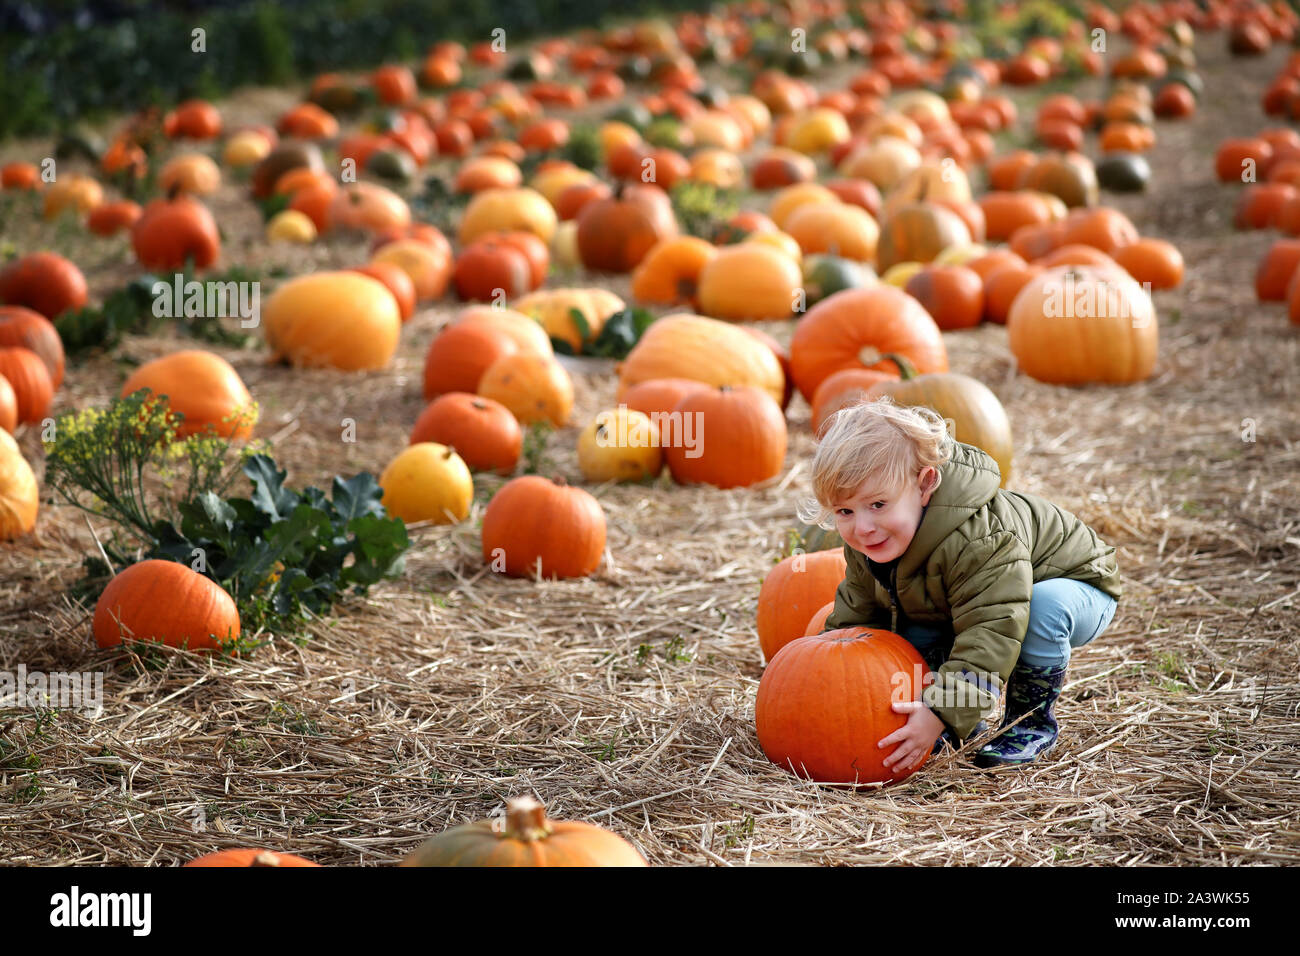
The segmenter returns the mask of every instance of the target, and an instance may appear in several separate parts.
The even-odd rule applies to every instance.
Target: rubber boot
[[[1059,727],[1052,711],[1064,684],[1067,665],[1041,667],[1018,662],[1008,681],[1003,727],[1028,714],[1017,726],[1003,733],[977,751],[974,760],[976,766],[983,768],[1023,765],[1033,761],[1048,751],[1056,743]]]

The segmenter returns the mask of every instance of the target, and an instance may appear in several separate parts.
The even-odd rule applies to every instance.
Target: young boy
[[[980,718],[995,706],[1005,682],[1007,702],[1002,726],[1028,716],[977,751],[974,762],[981,767],[1027,764],[1054,745],[1059,728],[1051,710],[1062,688],[1071,649],[1091,642],[1110,624],[1122,593],[1114,550],[1074,515],[1037,496],[1001,490],[999,465],[981,449],[952,440],[943,419],[929,408],[901,408],[887,398],[842,409],[823,432],[812,465],[815,502],[802,509],[803,519],[835,528],[844,540],[847,569],[825,629],[859,625],[890,629],[910,641],[937,675],[919,702],[895,702],[893,710],[910,714],[906,726],[878,742],[880,747],[896,746],[884,765],[901,769],[917,765],[927,754],[988,729]]]

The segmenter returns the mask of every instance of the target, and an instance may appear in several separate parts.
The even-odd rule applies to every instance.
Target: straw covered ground
[[[103,671],[104,714],[0,712],[0,863],[173,865],[222,846],[263,845],[331,864],[393,864],[426,835],[498,812],[505,796],[534,791],[553,817],[588,820],[622,833],[654,864],[989,864],[1236,865],[1300,863],[1300,644],[1300,337],[1279,306],[1256,305],[1250,279],[1273,234],[1232,232],[1233,188],[1212,183],[1212,153],[1220,138],[1265,127],[1257,95],[1286,54],[1229,62],[1218,34],[1197,42],[1208,92],[1191,122],[1159,124],[1149,193],[1111,200],[1144,232],[1179,244],[1189,272],[1181,290],[1158,294],[1160,362],[1152,380],[1130,388],[1054,388],[1018,375],[1000,326],[946,336],[952,368],[986,381],[1006,406],[1017,436],[1012,488],[1046,496],[1080,515],[1118,548],[1126,593],[1110,630],[1075,656],[1061,704],[1062,739],[1048,758],[1022,771],[986,773],[959,756],[932,761],[900,786],[857,792],[799,781],[766,760],[754,734],[754,698],[763,667],[754,626],[758,590],[808,492],[809,408],[796,398],[785,473],[765,488],[724,491],[671,484],[592,487],[609,519],[607,558],[593,578],[559,583],[503,579],[483,566],[475,527],[499,478],[478,478],[472,517],[458,527],[415,527],[405,576],[344,604],[301,642],[282,638],[235,662],[163,651],[146,659],[94,648],[88,607],[65,596],[93,543],[85,519],[69,508],[45,506],[36,534],[0,550],[0,670]],[[325,484],[334,472],[379,471],[402,446],[420,406],[419,379],[426,345],[454,308],[444,304],[413,319],[394,367],[379,373],[302,372],[266,365],[263,351],[224,351],[262,406],[258,437],[271,438],[293,484]],[[287,253],[263,244],[257,214],[233,185],[213,205],[228,235],[226,261],[308,266],[362,262],[361,247],[335,244]],[[24,249],[39,242],[64,250],[88,270],[94,296],[133,274],[124,242],[63,237],[12,212],[0,235]],[[126,374],[111,355],[70,370],[55,411],[107,401]],[[615,378],[608,366],[576,372],[576,424],[613,403]],[[262,90],[230,103],[227,120],[266,119],[295,94]],[[551,436],[549,470],[577,481],[574,427]],[[182,345],[165,338],[128,340],[119,353],[143,360]],[[29,430],[20,442],[41,471],[39,436]],[[356,443],[341,442],[343,418],[356,419]],[[1040,94],[1020,97],[1025,125]],[[764,325],[787,342],[793,322]]]

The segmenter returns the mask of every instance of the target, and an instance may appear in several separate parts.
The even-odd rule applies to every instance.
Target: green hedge
[[[329,70],[366,68],[394,60],[414,61],[431,43],[446,39],[470,43],[490,39],[492,29],[505,28],[508,46],[542,32],[553,34],[594,25],[612,15],[641,16],[707,6],[704,0],[319,0],[297,4],[259,0],[232,8],[191,14],[155,7],[131,19],[79,29],[67,22],[40,36],[0,34],[0,138],[51,133],[78,119],[113,112],[131,112],[149,104],[170,105],[191,96],[214,97],[240,86],[283,83]],[[198,26],[206,30],[206,53],[191,52],[191,31]]]

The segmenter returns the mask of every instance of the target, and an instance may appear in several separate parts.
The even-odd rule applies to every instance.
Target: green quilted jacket
[[[910,622],[946,629],[955,635],[949,659],[937,671],[938,678],[924,698],[934,712],[963,740],[996,703],[1018,658],[1026,631],[1033,583],[1046,579],[1069,578],[1086,582],[1118,600],[1122,594],[1114,547],[1108,546],[1080,519],[1041,497],[999,489],[1000,472],[995,460],[977,447],[955,442],[952,459],[942,467],[942,483],[932,496],[910,545],[893,568],[893,595],[871,573],[866,556],[846,545],[847,576],[839,586],[826,630],[857,625],[897,630],[899,610]]]

